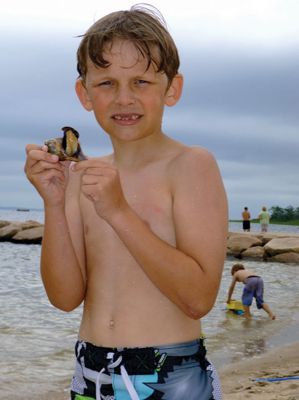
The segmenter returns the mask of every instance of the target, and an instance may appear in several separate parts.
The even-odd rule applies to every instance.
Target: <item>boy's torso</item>
[[[111,227],[103,220],[98,217],[90,201],[81,197],[81,207],[87,257],[87,267],[88,285],[81,327],[79,334],[80,338],[101,346],[121,346],[138,347],[188,341],[198,337],[200,333],[200,323],[189,318],[176,306],[161,293],[148,278],[125,247]],[[167,160],[159,160],[133,172],[120,171],[121,182],[126,199],[132,208],[157,236],[175,247],[175,230],[172,212],[173,197],[173,190],[172,186],[175,182],[170,166],[172,156]]]
[[[244,283],[245,283],[246,279],[251,276],[257,276],[257,275],[254,271],[245,269],[244,270],[240,270],[236,272],[236,277],[237,281]]]

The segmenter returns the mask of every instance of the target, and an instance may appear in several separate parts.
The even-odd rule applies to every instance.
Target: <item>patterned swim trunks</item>
[[[76,367],[71,387],[72,400],[157,400],[222,400],[220,382],[215,369],[206,358],[206,351],[202,339],[189,342],[179,344],[141,348],[113,348],[99,347],[87,342],[79,340],[76,344],[75,350],[76,354]]]

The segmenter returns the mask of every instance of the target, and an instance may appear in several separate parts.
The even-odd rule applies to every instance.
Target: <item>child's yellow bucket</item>
[[[244,308],[242,302],[238,300],[231,300],[230,303],[227,304],[227,310],[231,311],[239,315],[244,313]]]

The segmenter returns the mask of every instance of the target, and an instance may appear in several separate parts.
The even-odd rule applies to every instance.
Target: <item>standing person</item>
[[[267,232],[268,230],[269,223],[270,219],[270,215],[265,206],[263,206],[261,211],[258,216],[259,220],[260,220],[261,232]]]
[[[250,220],[251,216],[249,210],[248,212],[248,207],[244,207],[244,209],[242,213],[243,225],[243,231],[246,232],[250,232]]]
[[[111,13],[93,24],[83,37],[77,53],[79,77],[76,83],[76,92],[84,108],[93,112],[98,123],[110,137],[114,153],[103,157],[92,158],[73,164],[58,161],[57,157],[49,154],[45,146],[27,145],[27,158],[25,169],[28,178],[42,197],[45,205],[45,225],[41,258],[41,275],[49,299],[55,307],[68,312],[76,308],[83,302],[84,306],[78,341],[76,345],[76,368],[71,389],[72,399],[138,399],[185,398],[197,400],[222,399],[216,371],[205,356],[206,350],[200,336],[200,319],[210,311],[215,301],[220,283],[226,250],[227,224],[227,203],[221,176],[213,156],[205,149],[198,147],[189,147],[172,139],[161,130],[164,106],[174,106],[180,98],[184,79],[179,72],[179,59],[176,47],[159,14],[138,5],[128,10]]]
[[[254,272],[244,268],[244,264],[238,263],[233,265],[231,269],[232,281],[228,293],[227,302],[229,305],[236,283],[241,281],[244,285],[242,297],[242,302],[244,309],[244,316],[247,318],[251,318],[250,307],[252,304],[253,298],[255,298],[257,307],[258,309],[262,309],[267,312],[267,313],[271,319],[275,319],[275,316],[268,305],[264,301],[263,296],[264,288],[264,284],[263,279]]]

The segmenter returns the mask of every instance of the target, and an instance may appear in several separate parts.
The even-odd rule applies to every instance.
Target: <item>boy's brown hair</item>
[[[150,9],[140,5],[135,5],[129,10],[113,12],[100,19],[92,25],[84,35],[77,52],[77,68],[80,78],[85,80],[87,72],[87,62],[89,58],[96,66],[104,68],[109,66],[109,62],[103,58],[103,53],[114,40],[127,40],[133,43],[142,56],[147,59],[148,67],[152,64],[156,67],[157,72],[165,72],[168,78],[169,85],[178,71],[180,62],[177,48],[171,36],[166,27],[165,21],[160,13],[155,9]]]
[[[244,270],[245,268],[243,264],[239,263],[235,264],[234,264],[231,269],[231,275],[234,275],[234,273],[240,270]]]

